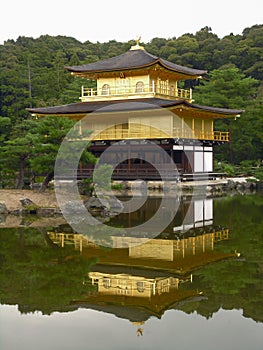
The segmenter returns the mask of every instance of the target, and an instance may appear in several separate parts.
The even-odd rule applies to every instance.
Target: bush
[[[222,162],[215,162],[214,167],[215,172],[222,172],[228,174],[226,175],[232,177],[236,175],[235,167],[232,165],[228,163]]]

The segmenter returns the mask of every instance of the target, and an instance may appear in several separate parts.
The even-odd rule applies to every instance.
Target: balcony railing
[[[108,86],[107,88],[103,87],[99,89],[87,88],[82,85],[81,92],[81,96],[80,98],[82,102],[86,102],[96,100],[124,99],[131,98],[159,97],[164,97],[172,99],[182,99],[192,101],[192,89],[186,90],[187,89],[176,88],[172,86],[164,86],[160,84],[155,84],[154,81],[151,85],[142,84],[144,85],[139,87],[137,86]]]
[[[91,139],[95,141],[112,140],[140,139],[152,139],[173,138],[190,139],[209,140],[214,141],[229,142],[229,132],[214,131],[210,132],[195,131],[195,132],[181,130],[175,129],[171,135],[159,130],[153,128],[149,128],[146,133],[145,130],[139,131],[130,131],[129,129],[125,130],[126,129],[120,130],[104,130],[100,132],[95,132],[93,138],[91,134]]]
[[[184,130],[177,128],[173,130],[173,137],[176,138],[196,139],[205,140],[219,141],[223,141],[228,142],[229,140],[229,132],[215,131],[209,131],[193,130],[195,131],[189,130]]]

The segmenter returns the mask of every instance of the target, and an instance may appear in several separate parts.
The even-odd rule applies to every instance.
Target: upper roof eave
[[[65,69],[73,73],[82,73],[91,74],[107,72],[122,71],[134,69],[138,69],[150,67],[156,64],[159,64],[163,67],[171,71],[190,76],[197,77],[205,74],[207,72],[204,70],[199,70],[178,65],[151,54],[144,50],[130,50],[122,54],[105,60],[101,60],[96,62],[83,65],[75,66],[65,66]]]

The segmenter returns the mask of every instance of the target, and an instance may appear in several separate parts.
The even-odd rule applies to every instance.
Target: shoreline
[[[153,196],[173,195],[179,191],[181,195],[187,196],[198,195],[218,197],[216,196],[224,196],[230,193],[250,193],[257,190],[258,186],[256,180],[253,182],[247,181],[248,178],[225,178],[223,179],[180,182],[158,181],[148,181],[147,183],[143,181],[135,181],[115,182],[115,184],[123,184],[124,189],[117,190],[113,190],[113,194],[116,196],[142,195]],[[45,216],[49,214],[59,214],[59,207],[56,198],[55,189],[49,189],[41,193],[36,190],[18,189],[0,189],[0,214],[10,214],[19,215],[19,212],[25,212],[26,206],[21,203],[21,199],[29,199],[35,208],[29,206],[27,207],[32,211],[39,209],[37,214]],[[59,187],[63,187],[63,183],[61,183]],[[85,196],[87,199],[88,195]]]

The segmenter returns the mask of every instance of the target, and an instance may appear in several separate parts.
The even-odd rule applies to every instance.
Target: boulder
[[[122,202],[115,197],[111,197],[105,196],[98,198],[94,196],[92,197],[91,197],[85,201],[84,200],[84,205],[88,210],[95,211],[103,211],[105,215],[107,212],[110,216],[111,213],[118,213],[122,211],[123,207],[123,206]]]
[[[5,224],[6,220],[6,215],[2,214],[0,214],[0,224]]]
[[[102,210],[106,208],[106,205],[102,204],[102,202],[96,197],[94,196],[84,201],[84,206],[88,209],[95,209]]]
[[[0,214],[7,214],[8,212],[6,205],[4,201],[0,201]]]
[[[20,202],[23,207],[25,208],[32,207],[37,208],[37,206],[33,201],[28,198],[20,198]]]
[[[121,212],[123,208],[123,206],[122,202],[115,197],[111,197],[108,199],[110,210],[114,211]]]

